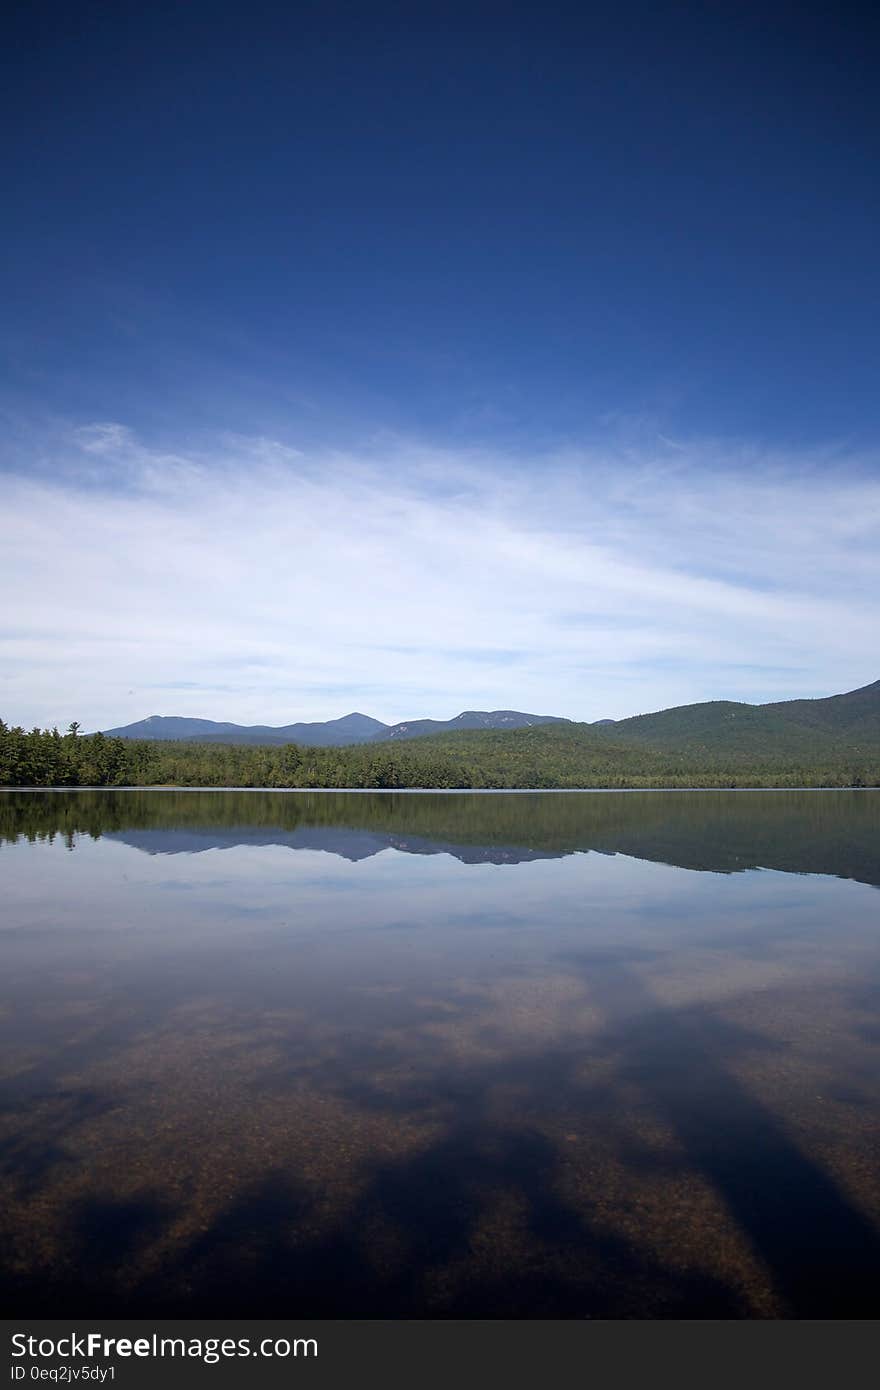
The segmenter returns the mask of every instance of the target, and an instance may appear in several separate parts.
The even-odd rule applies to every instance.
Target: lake
[[[877,1317],[880,1303],[880,792],[341,793],[152,791],[1,792],[0,1160],[5,1197],[0,1214],[0,1295],[7,1315],[649,1318]]]

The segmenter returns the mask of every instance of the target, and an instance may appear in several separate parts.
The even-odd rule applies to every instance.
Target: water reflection
[[[213,793],[6,794],[0,798],[5,893],[1,1163],[9,1200],[0,1219],[4,1303],[12,1312],[365,1316],[877,1316],[880,1251],[878,940],[878,794],[863,793],[372,796]]]
[[[761,866],[787,872],[832,874],[880,886],[880,816],[876,791],[821,791],[562,793],[287,793],[256,791],[91,791],[68,793],[10,792],[0,794],[0,839],[63,837],[71,849],[79,836],[109,836],[151,853],[189,853],[241,845],[285,845],[293,849],[317,849],[357,861],[391,848],[414,854],[450,853],[465,863],[513,863],[580,852],[620,853],[683,867],[728,873]]]

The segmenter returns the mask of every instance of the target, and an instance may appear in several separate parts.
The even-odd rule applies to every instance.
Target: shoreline
[[[0,786],[0,793],[16,792],[68,794],[85,791],[112,792],[255,792],[280,794],[407,795],[528,795],[661,793],[665,794],[703,792],[721,794],[759,792],[879,792],[880,786],[841,785],[837,786],[805,785],[718,786],[588,787],[435,788],[429,787],[289,787],[225,785],[199,786],[178,784],[124,785],[115,786],[85,784],[76,786]]]

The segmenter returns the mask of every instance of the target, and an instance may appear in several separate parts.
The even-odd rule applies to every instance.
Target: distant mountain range
[[[414,738],[434,734],[483,729],[517,729],[558,722],[571,723],[556,716],[543,716],[508,710],[492,711],[466,711],[447,721],[424,719],[389,725],[357,712],[327,722],[296,723],[285,726],[243,726],[232,723],[182,717],[154,715],[130,725],[102,731],[108,736],[150,740],[274,745],[292,742],[307,746],[338,746]]]
[[[157,716],[104,732],[122,738],[244,744],[281,744],[293,742],[308,746],[337,746],[410,739],[472,731],[516,731],[543,725],[558,726],[551,737],[607,739],[618,745],[688,753],[773,753],[793,757],[843,754],[855,749],[880,746],[880,679],[870,685],[836,696],[752,705],[726,701],[700,702],[616,721],[607,719],[581,725],[557,716],[537,715],[510,710],[466,711],[447,721],[420,719],[389,725],[357,712],[324,723],[297,723],[282,727],[246,726],[190,718]]]
[[[368,716],[356,712],[334,720],[312,723],[301,722],[279,727],[265,726],[243,726],[233,723],[183,717],[154,715],[130,725],[103,731],[109,736],[137,739],[246,744],[284,744],[292,742],[310,746],[339,746],[367,742],[377,735],[383,735],[388,726]]]

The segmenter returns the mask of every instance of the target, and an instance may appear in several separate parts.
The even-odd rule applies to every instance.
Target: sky
[[[880,580],[879,20],[864,5],[418,3],[83,4],[13,4],[3,54],[2,257],[0,269],[0,580],[10,601],[0,622],[0,716],[10,724],[109,727],[158,713],[277,724],[363,711],[388,722],[499,707],[594,720],[717,697],[755,701],[833,694],[875,680]]]

